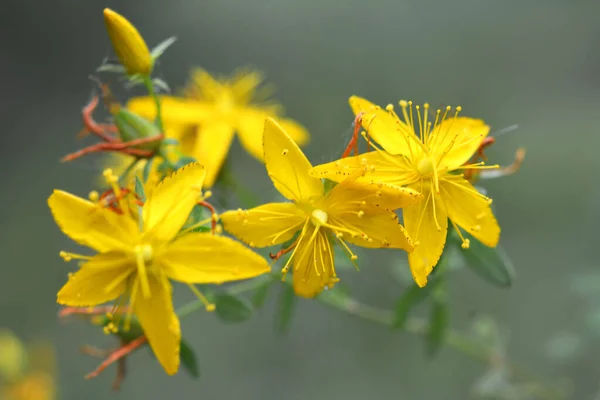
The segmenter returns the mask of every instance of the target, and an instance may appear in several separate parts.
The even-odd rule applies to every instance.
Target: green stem
[[[394,317],[393,311],[373,307],[345,297],[336,296],[326,291],[315,299],[323,304],[359,318],[389,327],[393,327]],[[497,357],[496,352],[483,344],[479,343],[468,335],[451,330],[446,333],[444,341],[445,345],[473,358],[484,362],[489,363]],[[544,383],[543,379],[527,369],[509,362],[505,359],[505,364],[511,375],[528,383],[532,392],[540,399],[553,400],[565,400],[565,395],[557,389]],[[237,295],[254,290],[265,284],[267,280],[275,279],[273,274],[268,274],[229,287],[226,292],[233,295]],[[407,333],[421,336],[428,335],[429,325],[426,319],[409,316],[401,330]],[[177,309],[176,314],[181,318],[205,308],[204,304],[197,299]]]
[[[163,124],[162,117],[162,110],[160,100],[154,88],[154,85],[149,75],[144,78],[144,83],[147,89],[149,94],[153,99],[155,103],[156,107],[156,120],[155,122],[162,133],[164,134]]]

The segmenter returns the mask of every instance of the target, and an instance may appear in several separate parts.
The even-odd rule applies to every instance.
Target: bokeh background
[[[2,90],[0,116],[2,122],[0,236],[0,324],[27,338],[47,338],[57,346],[60,390],[62,399],[158,399],[168,398],[238,399],[465,399],[471,397],[473,384],[486,372],[487,366],[449,348],[432,361],[424,355],[422,339],[364,322],[310,301],[300,301],[287,336],[276,335],[273,325],[275,294],[253,320],[240,325],[224,325],[211,314],[199,313],[183,321],[183,331],[198,353],[203,378],[196,382],[183,373],[168,378],[147,352],[136,354],[129,362],[130,374],[120,393],[113,395],[109,388],[114,369],[89,382],[82,375],[96,367],[98,361],[78,353],[78,346],[87,343],[107,346],[114,343],[97,329],[75,322],[65,325],[57,322],[55,296],[72,267],[58,258],[58,251],[71,245],[54,224],[45,201],[55,187],[86,196],[99,165],[97,158],[66,165],[57,160],[80,145],[73,138],[81,128],[80,109],[89,99],[92,85],[87,77],[110,51],[101,11],[108,6],[130,18],[152,47],[171,34],[180,38],[162,59],[157,73],[174,88],[182,87],[194,65],[223,75],[248,64],[262,70],[277,89],[275,97],[286,107],[287,115],[298,119],[312,132],[312,143],[305,150],[315,164],[338,156],[349,137],[352,115],[346,101],[353,93],[384,105],[402,98],[463,106],[465,115],[483,118],[496,130],[518,123],[520,129],[502,136],[487,154],[501,164],[509,164],[518,145],[527,147],[526,163],[518,175],[486,183],[503,229],[501,242],[516,263],[517,280],[511,289],[496,289],[466,270],[453,275],[451,290],[453,328],[466,330],[475,315],[490,315],[509,332],[509,357],[555,382],[564,379],[573,385],[573,399],[598,399],[600,311],[597,252],[600,190],[597,184],[600,110],[600,3],[592,1],[365,1],[282,0],[62,1],[5,0],[0,15],[0,71]],[[350,270],[342,276],[356,296],[367,303],[390,308],[403,290],[385,268],[391,263],[404,263],[404,253],[388,253],[363,263],[360,274]],[[275,195],[261,164],[248,157],[236,143],[231,156],[235,173],[266,200]],[[178,290],[177,302],[191,298],[185,290]]]

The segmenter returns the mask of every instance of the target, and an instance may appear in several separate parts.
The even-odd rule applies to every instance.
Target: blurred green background
[[[58,250],[74,248],[54,224],[45,201],[55,187],[86,196],[100,163],[95,159],[64,165],[57,160],[80,145],[73,138],[81,128],[80,109],[89,99],[92,85],[87,77],[110,51],[101,10],[108,6],[130,18],[151,46],[174,34],[179,40],[163,57],[157,72],[174,88],[182,87],[194,65],[222,75],[249,64],[263,71],[277,89],[275,98],[313,134],[306,152],[315,165],[338,156],[349,137],[352,116],[346,100],[355,93],[383,105],[405,97],[421,103],[463,105],[464,115],[482,118],[496,130],[518,123],[519,130],[502,136],[488,153],[493,162],[509,164],[518,145],[528,149],[525,165],[517,175],[485,184],[494,200],[502,231],[501,242],[516,263],[517,280],[511,289],[496,289],[466,270],[453,274],[451,293],[453,328],[467,330],[475,315],[489,314],[510,332],[509,357],[552,380],[569,379],[575,399],[594,399],[599,389],[600,320],[596,255],[599,190],[597,185],[600,99],[599,2],[590,1],[364,1],[284,0],[62,1],[4,0],[0,18],[2,95],[2,202],[0,223],[2,270],[0,281],[0,324],[27,338],[48,337],[57,347],[62,399],[160,399],[169,398],[238,399],[464,399],[472,397],[472,386],[488,367],[448,348],[432,361],[424,355],[422,339],[364,322],[310,301],[300,301],[288,335],[276,335],[272,324],[276,296],[250,321],[240,325],[224,325],[211,314],[199,313],[183,321],[184,334],[197,351],[202,372],[199,382],[182,373],[169,378],[145,351],[129,359],[129,376],[119,394],[109,392],[114,369],[89,382],[82,376],[96,367],[98,361],[78,353],[80,344],[113,345],[99,330],[74,321],[66,326],[57,321],[56,293],[73,267],[58,258]],[[384,268],[391,263],[403,263],[407,255],[384,250],[361,264],[361,273],[347,269],[342,277],[358,298],[370,304],[391,308],[403,289]],[[262,165],[243,152],[237,143],[230,157],[235,172],[266,200],[275,195]],[[185,289],[175,293],[178,305],[192,296]]]

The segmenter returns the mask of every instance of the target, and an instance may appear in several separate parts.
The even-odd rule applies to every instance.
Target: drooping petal
[[[134,261],[123,253],[119,252],[112,252],[97,255],[83,265],[80,270],[73,274],[57,294],[57,302],[60,304],[77,307],[93,306],[113,300],[125,292],[128,277],[134,272]]]
[[[220,216],[224,229],[252,247],[264,247],[271,246],[283,243],[291,239],[297,231],[301,229],[303,224],[307,218],[305,212],[293,203],[270,203],[248,210],[227,211]]]
[[[449,118],[436,127],[432,132],[429,141],[430,146],[435,159],[442,159],[438,168],[447,168],[451,170],[467,162],[473,155],[483,140],[488,134],[490,130],[489,126],[485,124],[483,120],[464,117]]]
[[[252,278],[270,271],[270,267],[265,259],[240,243],[226,237],[216,236],[206,233],[190,233],[174,241],[157,258],[157,262],[161,263],[167,276],[174,280],[189,283],[198,283],[203,284],[214,283],[219,284],[225,282]]]
[[[100,252],[107,252],[113,250],[124,250],[130,248],[139,238],[137,223],[127,215],[121,215],[88,201],[61,190],[55,190],[48,200],[49,207],[56,222],[64,233],[79,244],[90,247]]]
[[[399,186],[403,186],[415,182],[419,176],[417,172],[411,165],[405,157],[400,155],[392,155],[386,152],[380,151],[372,151],[358,156],[348,157],[314,167],[308,173],[315,178],[323,178],[331,180],[335,182],[339,182],[357,173],[357,171],[366,170],[364,177],[358,179],[359,182],[371,182],[384,183]]]
[[[371,182],[365,179],[359,180],[346,179],[337,185],[318,203],[317,207],[321,207],[329,212],[348,212],[355,213],[359,211],[364,207],[370,207],[375,209],[392,211],[415,204],[423,200],[423,195],[413,189],[384,183]]]
[[[358,246],[369,248],[394,248],[403,249],[408,252],[412,252],[414,248],[413,242],[409,237],[403,227],[399,224],[397,215],[395,213],[383,210],[379,210],[369,207],[357,208],[352,212],[336,213],[331,213],[329,219],[329,224],[337,228],[335,231],[343,234],[342,239]]]
[[[322,182],[318,179],[309,176],[308,171],[312,166],[298,146],[274,119],[268,118],[265,122],[263,138],[264,155],[266,168],[269,175],[278,191],[285,197],[291,200],[307,200],[314,197],[318,197],[322,195],[324,190]]]
[[[205,176],[205,168],[197,163],[191,163],[179,169],[171,175],[163,179],[154,189],[143,207],[144,235],[156,242],[168,242],[176,235],[188,218],[191,211],[199,199],[201,187]]]
[[[308,229],[302,239],[299,243],[292,261],[293,265],[293,287],[296,294],[303,297],[312,298],[322,291],[325,286],[332,288],[339,279],[336,276],[334,268],[334,254],[333,249],[325,232],[321,229],[315,231],[314,227]]]
[[[494,247],[498,244],[500,233],[500,228],[489,204],[488,200],[478,193],[476,189],[466,180],[458,176],[453,176],[440,181],[440,191],[447,209],[449,218],[476,238],[487,246]]]
[[[195,148],[193,154],[196,159],[206,168],[206,176],[203,187],[208,188],[212,187],[216,180],[229,151],[234,135],[234,128],[229,122],[220,120],[214,120],[198,127],[196,131]]]
[[[413,130],[402,121],[392,115],[387,111],[365,99],[353,95],[349,100],[350,105],[355,115],[362,113],[361,117],[362,121],[361,124],[365,131],[367,131],[370,138],[378,143],[389,153],[399,155],[397,154],[409,155],[413,152],[417,151],[418,147],[414,139],[406,135],[414,135]]]
[[[237,129],[241,143],[248,152],[257,159],[262,160],[264,156],[263,145],[263,134],[266,118],[274,116],[268,110],[252,107],[248,107],[239,111],[237,123]],[[277,118],[277,121],[280,125],[294,142],[299,145],[303,145],[309,141],[309,135],[305,128],[293,120],[281,118]]]
[[[169,96],[160,96],[161,108],[161,115],[164,124],[189,125],[197,125],[208,119],[214,111],[214,107],[210,103],[188,99]],[[136,97],[129,100],[127,104],[127,109],[148,119],[153,121],[156,116],[156,105],[152,97]]]
[[[403,217],[406,230],[415,244],[415,250],[408,255],[409,264],[415,282],[421,287],[425,286],[427,282],[427,278],[437,263],[443,251],[446,239],[448,222],[447,214],[438,196],[429,191],[424,190],[425,200],[413,206],[407,207],[403,209]]]
[[[172,300],[172,288],[165,275],[148,274],[148,282],[150,290],[150,296],[145,297],[142,290],[135,290],[135,297],[132,302],[134,311],[142,327],[152,349],[157,358],[167,373],[167,374],[172,375],[176,373],[179,367],[180,359],[180,347],[181,335],[179,319],[174,312]],[[139,285],[139,281],[134,284]]]

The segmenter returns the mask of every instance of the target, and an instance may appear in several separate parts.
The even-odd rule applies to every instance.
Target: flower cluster
[[[96,95],[83,111],[85,130],[103,141],[64,157],[67,162],[94,152],[112,152],[103,176],[107,189],[100,194],[94,191],[85,199],[58,189],[47,200],[58,227],[74,241],[95,251],[91,256],[61,251],[64,261],[81,260],[78,268],[58,293],[57,302],[66,306],[61,315],[83,314],[121,340],[122,347],[111,353],[91,377],[147,342],[168,375],[178,372],[183,347],[179,319],[184,315],[173,307],[172,282],[185,283],[209,312],[218,309],[213,295],[205,295],[196,285],[221,284],[273,273],[267,259],[249,248],[281,247],[269,256],[274,262],[282,258],[282,280],[289,271],[295,295],[312,299],[325,289],[332,289],[338,281],[334,246],[339,246],[353,264],[358,258],[350,246],[405,250],[415,282],[423,288],[443,253],[450,222],[466,250],[471,245],[466,233],[490,248],[497,246],[501,231],[490,207],[491,199],[480,193],[471,182],[493,169],[498,176],[514,172],[515,166],[503,169],[496,165],[485,165],[484,149],[490,128],[482,120],[459,116],[461,107],[440,109],[430,114],[429,104],[413,106],[411,101],[400,101],[400,117],[392,104],[382,108],[354,95],[349,102],[355,114],[355,133],[341,159],[313,167],[299,146],[308,142],[309,135],[299,123],[283,117],[282,108],[268,100],[268,93],[260,87],[263,77],[255,71],[240,72],[232,78],[216,79],[203,70],[196,70],[182,97],[158,95],[157,90],[169,88],[163,81],[151,77],[156,61],[175,40],[171,38],[150,51],[138,31],[123,17],[107,8],[104,13],[107,30],[119,63],[105,62],[98,70],[126,74],[129,85],[144,85],[149,96],[132,98],[124,107],[113,98],[106,84],[98,83],[113,122],[99,123],[91,116],[101,99]],[[248,153],[263,162],[275,189],[287,200],[219,213],[208,200],[225,173],[222,169],[235,133]],[[359,155],[359,142],[365,141],[368,151]],[[112,302],[109,306],[89,308]]]

